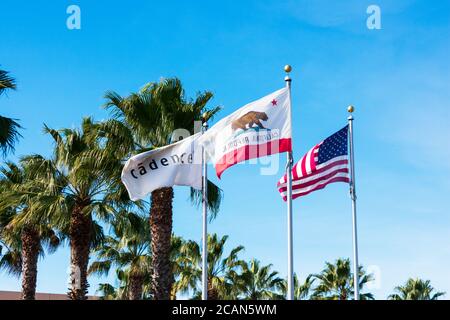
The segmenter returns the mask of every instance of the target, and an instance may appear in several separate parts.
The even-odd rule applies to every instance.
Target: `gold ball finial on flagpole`
[[[292,66],[290,65],[285,65],[284,70],[286,73],[285,79],[284,79],[286,83],[289,83],[290,85],[291,79],[289,74],[292,70]]]
[[[349,105],[347,109],[347,110],[349,113],[353,113],[355,109],[353,105]]]

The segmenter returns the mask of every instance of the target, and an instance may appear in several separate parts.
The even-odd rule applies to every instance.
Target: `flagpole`
[[[207,164],[205,154],[206,152],[204,147],[202,147],[202,300],[208,300],[208,269],[207,260],[208,256],[207,243],[207,218],[208,214],[207,209]],[[208,128],[206,117],[203,117],[202,130],[202,135]]]
[[[349,129],[350,161],[351,180],[350,181],[350,194],[352,201],[352,225],[353,235],[353,258],[354,288],[354,292],[355,300],[360,300],[359,285],[359,270],[358,253],[357,230],[356,200],[355,174],[354,161],[354,155],[353,132],[353,121],[354,119],[352,114],[354,111],[354,106],[349,106],[347,111],[351,114],[348,118]]]
[[[292,151],[287,153],[286,176],[287,174],[287,221],[288,243],[288,270],[287,293],[286,300],[294,300],[294,273],[293,250],[293,226],[292,203],[292,164],[293,160]],[[284,69],[286,73],[285,82],[288,89],[289,109],[289,120],[292,127],[291,94],[291,84],[292,80],[289,75],[293,68],[289,65],[285,65]],[[291,139],[292,142],[292,136]]]

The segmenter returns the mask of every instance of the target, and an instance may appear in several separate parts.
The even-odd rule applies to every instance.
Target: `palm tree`
[[[47,185],[49,190],[57,189],[58,192],[42,192],[35,206],[61,230],[68,234],[71,252],[70,258],[71,274],[71,283],[68,294],[69,298],[75,300],[85,300],[88,288],[87,273],[90,250],[103,240],[102,228],[96,220],[108,221],[117,210],[119,205],[126,205],[129,201],[124,188],[120,182],[121,163],[104,148],[101,140],[97,135],[97,125],[89,118],[84,118],[81,130],[75,129],[67,129],[55,130],[45,126],[45,132],[51,135],[55,143],[54,155],[52,159],[45,159],[41,157],[35,157],[30,160],[36,173],[46,177],[43,181]]]
[[[14,151],[14,146],[18,139],[21,135],[18,131],[21,127],[15,120],[7,117],[0,116],[0,152],[4,157],[10,151]],[[14,78],[10,77],[7,71],[0,70],[0,96],[8,90],[16,90],[16,84]]]
[[[446,292],[436,292],[434,288],[431,285],[429,280],[415,279],[411,278],[403,285],[395,288],[396,293],[390,295],[387,299],[394,300],[438,300],[439,297],[444,295]]]
[[[233,285],[238,287],[239,293],[239,297],[245,300],[266,300],[281,299],[281,295],[276,292],[282,287],[283,279],[278,277],[278,271],[271,271],[272,265],[261,266],[260,261],[253,259],[248,263],[244,263],[242,273],[238,275],[233,282]]]
[[[241,246],[233,248],[227,256],[224,256],[225,245],[229,236],[223,236],[220,240],[216,234],[208,235],[208,300],[229,299],[236,299],[239,293],[237,286],[234,286],[233,281],[238,277],[237,273],[246,263],[238,258],[239,253],[243,251],[245,247]],[[202,272],[201,253],[200,246],[195,241],[186,241],[180,251],[179,261],[177,261],[181,271],[175,285],[177,292],[184,294],[193,291],[193,295],[196,300],[201,297],[201,278]]]
[[[124,269],[117,268],[116,271],[116,278],[119,284],[116,288],[108,283],[100,283],[97,292],[101,294],[102,299],[107,300],[124,300],[129,299],[131,288],[136,286],[130,285],[130,268]],[[184,266],[179,265],[181,254],[181,248],[186,242],[180,237],[172,235],[171,258],[173,273],[173,284],[175,280],[182,271]],[[146,273],[143,281],[141,290],[143,299],[152,299],[151,278],[151,268],[150,263],[147,263],[147,268],[141,270]],[[171,300],[176,300],[176,286],[172,284]],[[93,273],[94,266],[94,262],[90,268]],[[147,227],[150,225],[147,223],[140,225]],[[147,237],[151,236],[147,233]]]
[[[308,275],[304,282],[301,284],[297,276],[297,274],[294,274],[294,300],[307,300],[311,298],[311,294],[313,289],[313,285],[315,281],[315,280],[312,275]],[[284,280],[281,287],[281,298],[283,299],[286,297],[287,293],[287,282],[288,281]]]
[[[194,122],[206,118],[211,118],[220,108],[207,109],[206,105],[213,95],[209,92],[199,93],[195,100],[187,100],[181,83],[177,78],[163,80],[158,83],[149,83],[137,93],[132,93],[127,97],[123,97],[113,92],[108,92],[105,97],[107,101],[105,107],[110,110],[113,118],[103,124],[103,131],[110,147],[118,158],[124,159],[133,154],[169,144],[172,133],[177,129],[187,129],[192,135],[194,128]],[[173,187],[159,188],[151,193],[150,223],[152,236],[153,276],[152,285],[155,300],[170,300],[173,276],[170,258],[173,214],[172,202],[174,196]],[[208,204],[213,215],[217,213],[220,204],[221,192],[214,184],[208,182]],[[199,196],[198,192],[192,192],[193,203],[198,203]]]
[[[315,274],[313,277],[319,281],[318,285],[316,287],[312,296],[313,299],[344,300],[350,299],[354,296],[353,285],[353,275],[351,271],[350,263],[350,259],[337,259],[334,264],[327,262],[324,270],[319,274]],[[362,266],[360,266],[359,271],[360,280],[359,287],[361,292],[364,286],[364,285],[373,280],[373,274],[366,275]],[[359,295],[361,300],[370,300],[374,299],[372,293],[364,293]]]
[[[150,241],[149,225],[146,223],[148,218],[131,212],[121,212],[111,225],[112,232],[112,236],[107,236],[102,244],[96,248],[96,255],[99,260],[92,263],[89,269],[89,274],[94,274],[107,275],[112,265],[127,272],[126,292],[128,300],[137,300],[142,299],[143,293],[144,283],[149,281],[151,273],[151,264]]]
[[[38,190],[43,187],[34,179],[30,177],[30,170],[25,159],[20,165],[16,165],[10,162],[0,169],[0,235],[8,248],[8,253],[2,259],[1,265],[17,276],[22,275],[22,299],[27,300],[34,300],[35,298],[37,275],[37,264],[39,255],[43,255],[45,246],[49,252],[54,252],[61,242],[56,233],[46,221],[34,220],[29,214],[26,219],[24,217],[32,208]]]

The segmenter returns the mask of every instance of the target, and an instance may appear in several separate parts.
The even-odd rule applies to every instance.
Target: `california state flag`
[[[199,144],[204,146],[208,156],[215,166],[216,172],[219,178],[226,169],[240,162],[251,159],[283,152],[291,152],[291,131],[290,102],[288,88],[284,88],[253,102],[249,103],[227,117],[221,120],[199,138]]]

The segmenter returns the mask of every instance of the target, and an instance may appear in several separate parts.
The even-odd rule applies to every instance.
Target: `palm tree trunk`
[[[152,192],[151,201],[150,222],[152,241],[151,240],[153,276],[152,277],[152,293],[155,300],[170,300],[172,281],[172,270],[170,258],[172,227],[172,214],[173,188],[161,188]]]
[[[208,291],[207,289],[208,300],[210,300],[214,301],[219,300],[219,296],[218,291],[217,289],[213,287],[210,280],[208,280]]]
[[[29,226],[25,226],[21,234],[22,248],[21,252],[22,256],[22,294],[21,299],[26,300],[34,300],[35,298],[37,275],[37,264],[39,252],[40,240],[38,232],[33,228]]]
[[[142,300],[143,284],[144,277],[143,276],[138,274],[139,275],[130,275],[129,292],[129,300]]]
[[[71,300],[86,300],[87,290],[88,292],[87,271],[89,258],[91,237],[92,217],[83,213],[83,208],[87,205],[86,202],[76,203],[71,216],[70,229],[71,265],[71,282],[68,295]]]

